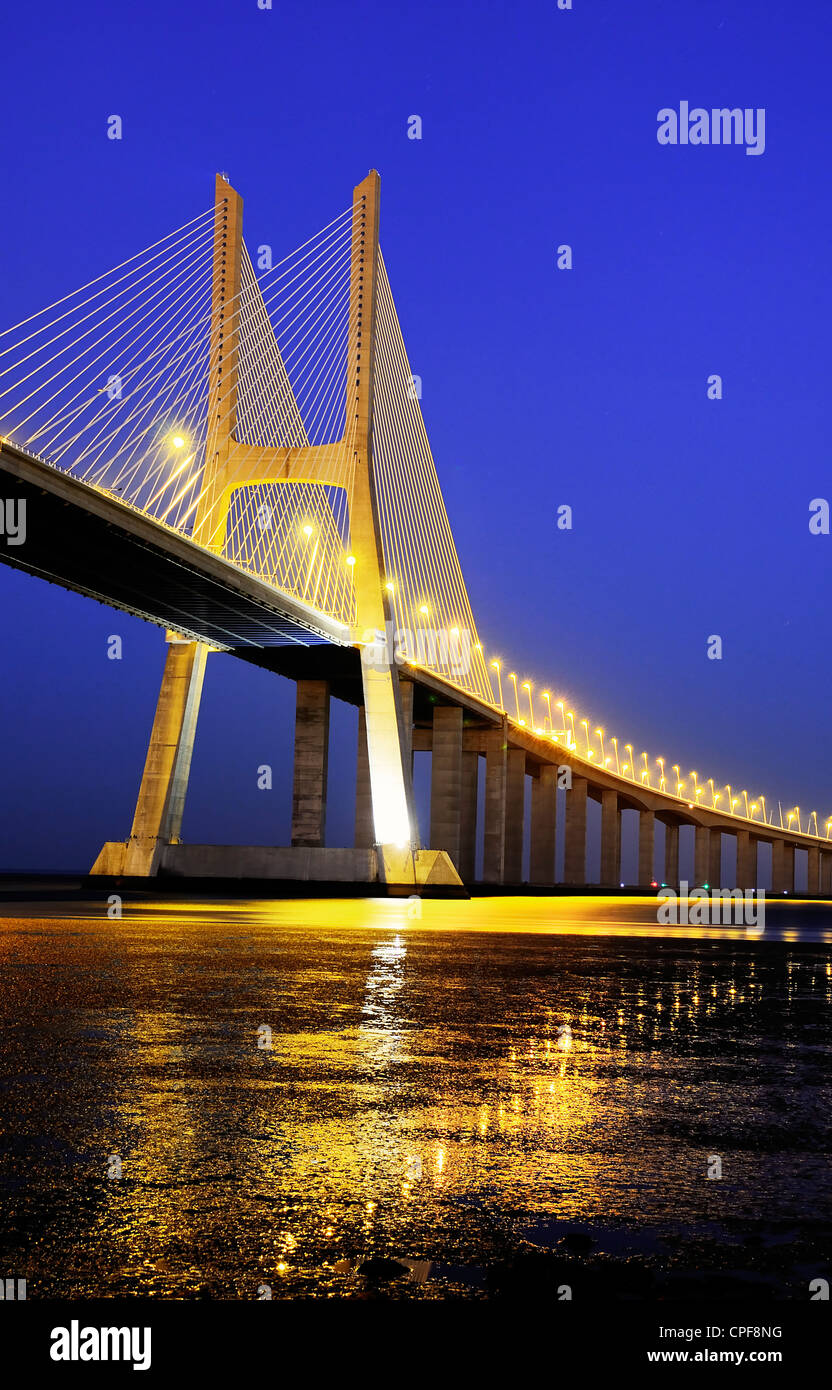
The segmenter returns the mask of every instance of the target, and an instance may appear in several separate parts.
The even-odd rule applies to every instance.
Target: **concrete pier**
[[[655,813],[651,810],[640,810],[639,815],[638,852],[638,884],[642,887],[650,886],[654,879],[655,837]]]
[[[523,859],[526,753],[519,749],[509,749],[507,756],[505,828],[504,882],[508,884],[520,884],[523,880]]]
[[[807,856],[807,894],[810,896],[818,896],[820,892],[820,849],[810,847]]]
[[[356,848],[370,848],[374,842],[374,835],[368,749],[367,744],[365,711],[363,704],[358,711],[357,759],[356,771],[355,824],[354,844]]]
[[[532,779],[530,861],[530,883],[540,885],[549,885],[555,883],[557,768],[555,764],[541,764],[538,776]]]
[[[564,882],[568,885],[583,885],[586,881],[586,832],[588,783],[585,778],[573,775],[571,788],[566,791],[565,842],[564,865]]]
[[[709,832],[710,839],[709,846],[709,857],[708,882],[711,889],[720,888],[722,873],[721,865],[722,853],[722,832],[712,828]]]
[[[605,788],[602,792],[601,807],[601,840],[600,885],[608,887],[618,887],[620,883],[620,849],[621,825],[617,791]]]
[[[445,706],[436,704],[433,710],[433,727],[431,769],[430,845],[441,845],[459,871],[461,861],[462,775],[462,756],[463,712],[460,706]]]
[[[680,881],[679,870],[679,828],[678,824],[665,823],[665,832],[664,880],[667,886],[674,889],[678,887]]]
[[[472,883],[475,878],[476,868],[479,756],[478,752],[462,751],[461,821],[459,874],[465,884]]]
[[[757,883],[757,839],[747,830],[741,829],[736,831],[736,881],[735,886],[743,891],[756,889]]]
[[[321,848],[325,843],[326,803],[330,714],[330,689],[328,681],[298,680],[297,685],[292,816],[292,847]]]
[[[699,887],[709,882],[710,858],[710,831],[707,827],[695,826],[694,858],[694,884]]]
[[[490,731],[485,736],[486,756],[483,881],[487,883],[502,884],[504,880],[505,852],[507,741],[505,727]]]

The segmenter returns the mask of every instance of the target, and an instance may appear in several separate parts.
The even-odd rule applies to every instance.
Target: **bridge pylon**
[[[395,888],[461,885],[453,860],[442,850],[419,847],[412,784],[412,765],[393,639],[395,623],[384,575],[383,547],[373,462],[373,407],[379,262],[379,174],[373,170],[354,190],[352,205],[344,426],[342,437],[333,443],[267,446],[246,441],[239,426],[238,398],[244,289],[243,274],[242,199],[221,174],[216,177],[214,215],[205,453],[192,534],[193,540],[221,556],[225,547],[232,496],[237,490],[265,483],[313,482],[326,486],[347,486],[355,622],[349,637],[361,652],[361,672],[374,842],[379,880]],[[91,873],[143,877],[164,871],[167,848],[178,844],[209,645],[168,632],[168,651],[130,838],[103,846]],[[329,870],[323,858],[319,872],[310,869],[309,851],[323,850],[322,819],[319,841],[293,836],[293,844],[303,851],[302,872],[284,868],[281,877],[328,878]],[[295,806],[306,783],[298,758],[309,758],[308,740],[299,755],[302,682],[300,686],[295,755]],[[325,793],[326,737],[321,757]],[[284,393],[295,405],[287,376]]]

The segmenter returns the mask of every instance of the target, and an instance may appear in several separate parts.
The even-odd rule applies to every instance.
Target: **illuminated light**
[[[520,726],[525,727],[526,723],[525,719],[521,718],[520,717],[519,722]]]
[[[185,446],[185,439],[182,435],[178,434],[173,436],[172,441],[173,448],[180,449]]]
[[[354,556],[351,555],[346,557],[346,564],[349,566],[355,566],[356,561]]]
[[[313,529],[311,525],[307,525],[303,527],[303,532],[307,538],[311,537],[313,533]]]
[[[387,590],[392,593],[395,591],[395,587],[392,582],[388,582],[386,585]]]
[[[422,605],[419,610],[421,614],[427,616],[429,613],[429,607],[426,605]]]
[[[450,629],[450,636],[454,638],[459,638],[459,631],[458,627],[454,627]]]

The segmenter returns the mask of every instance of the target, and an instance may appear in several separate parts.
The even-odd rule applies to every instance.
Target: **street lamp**
[[[561,732],[564,733],[566,732],[565,726],[566,720],[564,709],[564,701],[558,701],[557,706],[561,713]]]
[[[632,745],[628,744],[625,744],[625,748],[629,755],[631,775],[631,780],[635,780],[634,758]]]
[[[530,722],[533,729],[535,724],[533,705],[532,706],[531,683],[527,681],[523,683],[523,689],[527,691],[530,711]]]
[[[575,736],[574,719],[574,715],[572,711],[567,711],[567,717],[570,722],[570,728],[569,749],[576,749],[577,745]]]
[[[491,667],[497,671],[499,706],[501,710],[504,710],[501,680],[501,663],[497,660],[492,660]]]
[[[616,769],[616,774],[620,776],[620,768],[617,737],[613,737],[612,741],[615,753]]]
[[[604,729],[599,727],[595,731],[596,736],[598,736],[601,750],[601,759],[602,765],[606,766],[607,759],[606,761],[604,746]]]
[[[587,758],[591,757],[590,750],[588,728],[589,720],[585,718],[580,721],[585,733],[586,753]]]
[[[648,755],[645,750],[641,755],[644,761],[644,769],[641,778],[642,783],[647,782],[648,788],[650,784],[649,777]]]
[[[661,774],[659,790],[663,791],[666,783],[665,772],[665,759],[662,757],[658,757],[657,762],[660,768]]]
[[[518,723],[520,719],[519,702],[516,673],[509,673],[509,679],[513,682],[516,708],[516,716]]]
[[[550,692],[544,690],[542,694],[547,703],[549,730],[550,734],[553,732],[553,728],[551,708],[551,699]],[[544,732],[545,730],[545,719],[544,721]]]

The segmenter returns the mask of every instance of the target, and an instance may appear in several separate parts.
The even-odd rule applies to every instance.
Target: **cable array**
[[[490,703],[493,695],[447,515],[383,258],[379,254],[372,448],[387,587],[392,599],[402,654]]]

